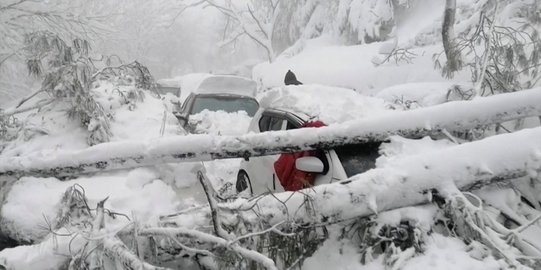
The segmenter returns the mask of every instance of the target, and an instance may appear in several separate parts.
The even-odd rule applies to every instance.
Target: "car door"
[[[274,169],[274,163],[279,157],[279,155],[269,155],[271,156],[252,157],[250,162],[249,174],[250,178],[253,183],[254,193],[259,194],[270,191],[274,192],[283,190],[276,176]],[[259,121],[259,131],[262,132],[284,130],[287,123],[283,114],[275,112],[263,112],[263,113]]]
[[[318,156],[324,164],[325,169],[324,173],[318,174],[317,173],[314,185],[326,184],[330,183],[336,180],[335,177],[336,163],[331,151],[323,150],[318,150]],[[306,123],[299,117],[294,114],[290,113],[286,113],[286,118],[287,122],[286,127],[287,130],[301,128]]]

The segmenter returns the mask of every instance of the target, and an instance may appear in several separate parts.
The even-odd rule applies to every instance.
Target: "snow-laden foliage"
[[[56,34],[66,41],[78,38],[87,40],[95,38],[107,31],[103,23],[113,11],[105,9],[103,5],[98,5],[90,1],[70,1],[52,0],[48,2],[24,0],[7,0],[0,3],[0,35],[2,39],[0,46],[0,93],[5,96],[2,100],[3,106],[7,102],[21,96],[30,91],[36,81],[26,76],[26,50],[25,46],[26,36],[34,32],[47,31]]]
[[[486,95],[501,92],[506,92],[529,88],[539,83],[541,76],[539,70],[539,64],[541,52],[541,39],[539,33],[541,29],[541,18],[538,11],[538,5],[536,1],[477,1],[473,7],[467,3],[458,3],[458,18],[456,38],[453,45],[453,49],[458,56],[463,58],[458,64],[458,69],[467,67],[471,72],[477,95]],[[443,66],[436,59],[436,66],[442,68],[442,72],[447,76],[452,76],[456,69],[451,71],[447,65]]]
[[[329,34],[339,38],[343,38],[347,43],[351,44],[368,43],[376,41],[386,40],[390,35],[395,24],[395,12],[406,5],[398,1],[346,0],[318,1],[320,0],[304,0],[302,1],[283,1],[282,4],[287,12],[281,15],[278,25],[280,25],[280,31],[281,47],[290,46],[299,41],[317,37],[325,34]]]

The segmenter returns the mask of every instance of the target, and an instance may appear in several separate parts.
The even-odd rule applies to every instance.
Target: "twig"
[[[206,233],[200,231],[183,228],[147,228],[139,231],[139,235],[144,235],[149,236],[160,235],[170,237],[189,237],[197,239],[197,240],[216,244],[223,247],[229,248],[240,255],[244,257],[259,263],[265,267],[266,269],[277,270],[276,266],[272,260],[259,252],[247,249],[235,243],[231,245],[229,241],[217,236]]]
[[[35,109],[39,109],[54,102],[56,100],[52,99],[47,99],[49,100],[41,100],[39,101],[35,104],[31,106],[25,108],[8,110],[6,111],[0,112],[0,117],[4,117],[22,113],[30,111]]]
[[[293,236],[296,234],[292,233],[283,233],[276,228],[286,222],[284,221],[282,221],[267,229],[262,231],[249,233],[241,236],[229,242],[232,244],[244,239],[252,237],[257,236],[271,232],[274,232],[283,236]]]
[[[189,247],[183,244],[177,239],[173,237],[171,237],[172,240],[183,249],[189,252],[196,254],[200,254],[209,256],[214,257],[215,255],[211,252],[207,250],[197,249]]]
[[[540,215],[535,218],[527,223],[519,227],[514,230],[517,233],[519,233],[523,231],[529,227],[534,224],[541,219],[541,215]]]
[[[16,108],[18,108],[27,101],[38,94],[44,91],[44,89],[38,89],[38,90],[34,92],[26,97],[22,99],[19,102],[15,107]]]

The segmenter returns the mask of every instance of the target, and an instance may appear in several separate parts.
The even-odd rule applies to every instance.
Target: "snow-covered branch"
[[[39,109],[54,102],[56,100],[52,99],[45,99],[37,102],[33,105],[27,107],[21,108],[15,108],[4,111],[0,111],[0,117],[6,117],[17,114],[37,109]]]
[[[290,220],[299,224],[336,222],[352,218],[366,216],[384,211],[430,202],[432,192],[436,191],[443,194],[457,189],[462,191],[476,189],[486,185],[527,176],[536,178],[541,170],[541,127],[491,137],[483,140],[455,146],[434,152],[405,157],[394,161],[388,166],[371,170],[363,174],[357,175],[346,181],[318,186],[295,193],[287,192],[264,196],[256,200],[239,201],[220,205],[224,210],[237,211],[257,209],[258,215],[265,218],[271,225]],[[311,202],[310,208],[304,203],[308,198]],[[247,211],[243,214],[248,214],[252,211]]]
[[[118,239],[119,238],[113,237],[115,238],[107,238],[103,239],[103,244],[104,254],[118,263],[117,266],[120,266],[115,269],[126,269],[149,270],[165,270],[170,268],[157,267],[149,264],[143,261],[139,258],[132,252],[128,248],[123,242]]]
[[[181,228],[149,228],[140,230],[138,235],[145,236],[162,236],[178,238],[183,238],[187,237],[191,238],[195,238],[195,240],[211,243],[230,249],[242,256],[259,263],[267,269],[277,269],[275,264],[272,260],[258,252],[244,248],[237,243],[231,242],[223,238],[195,230],[188,229],[180,227]]]
[[[236,28],[232,34],[232,38],[223,44],[229,43],[233,40],[237,39],[240,35],[245,34],[256,43],[262,47],[266,51],[269,62],[273,62],[275,59],[275,52],[272,43],[273,36],[272,36],[278,10],[279,1],[275,2],[271,1],[267,3],[268,7],[255,9],[249,5],[253,5],[254,1],[249,1],[246,6],[246,10],[240,8],[235,5],[239,4],[232,1],[225,1],[225,3],[221,3],[211,0],[203,0],[207,5],[215,8],[236,23]],[[244,15],[248,13],[249,16]]]
[[[443,131],[460,131],[521,118],[541,115],[541,88],[529,90],[480,98],[470,101],[458,101],[410,111],[397,111],[378,116],[343,123],[315,129],[303,129],[234,136],[195,135],[162,138],[149,142],[135,141],[104,143],[79,151],[61,152],[51,156],[33,155],[0,159],[0,176],[18,174],[48,176],[65,176],[109,170],[120,169],[171,162],[190,161],[204,161],[216,159],[260,156],[311,149],[328,149],[345,144],[385,140],[388,136],[396,134],[407,137],[419,137]]]

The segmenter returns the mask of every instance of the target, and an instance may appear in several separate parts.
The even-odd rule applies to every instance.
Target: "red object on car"
[[[316,177],[316,173],[304,172],[296,169],[295,163],[298,158],[309,156],[317,156],[317,151],[310,150],[294,153],[282,154],[274,164],[274,169],[279,180],[285,191],[296,191],[313,186]],[[322,121],[312,121],[304,124],[301,128],[316,128],[326,126]]]

